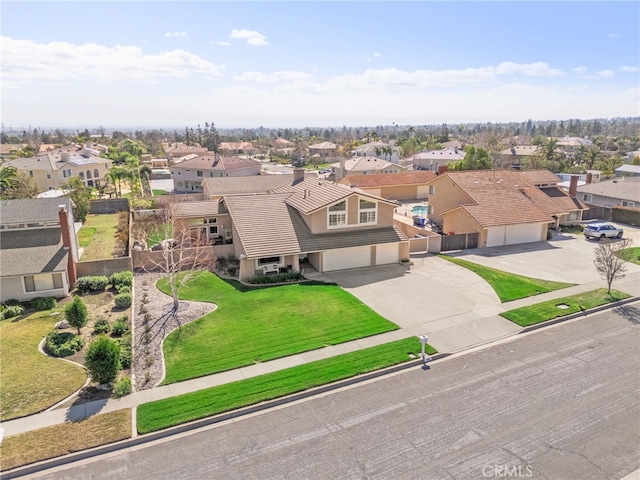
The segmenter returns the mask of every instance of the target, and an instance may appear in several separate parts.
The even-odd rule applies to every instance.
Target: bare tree
[[[621,251],[629,247],[632,243],[632,239],[626,239],[613,241],[606,239],[602,239],[595,251],[595,256],[594,263],[599,274],[607,282],[608,288],[608,293],[610,294],[612,284],[614,280],[624,278],[626,270],[625,261],[619,255]]]
[[[148,262],[143,268],[147,271],[154,271],[163,273],[168,282],[173,300],[173,313],[178,310],[180,292],[185,285],[199,276],[203,271],[211,268],[214,264],[213,250],[207,238],[206,225],[198,226],[191,225],[190,220],[175,219],[176,208],[178,204],[170,202],[164,207],[162,214],[158,215],[156,222],[150,222],[154,227],[154,234],[161,238],[159,249],[148,256]]]

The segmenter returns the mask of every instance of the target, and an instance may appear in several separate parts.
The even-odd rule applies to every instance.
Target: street
[[[416,368],[256,415],[34,475],[32,478],[60,479],[99,478],[130,479],[356,479],[479,479],[484,478],[619,479],[640,467],[640,304],[634,304],[516,337],[511,340],[435,362],[427,369]]]

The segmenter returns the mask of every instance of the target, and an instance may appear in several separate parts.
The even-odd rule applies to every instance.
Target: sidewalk
[[[117,410],[136,407],[144,403],[167,398],[269,373],[326,358],[410,337],[415,335],[405,329],[401,329],[352,341],[233,370],[133,393],[120,399],[101,400],[41,413],[0,423],[0,428],[4,429],[4,437],[71,421],[77,421],[96,414],[112,412]],[[602,280],[583,284],[539,295],[501,304],[501,312],[554,299],[577,294],[606,286]],[[613,288],[627,293],[635,297],[640,297],[640,274],[634,273],[614,283]],[[486,339],[485,343],[519,333],[523,328],[515,326],[513,333]],[[437,347],[441,341],[435,342],[429,342],[442,353],[455,353],[452,351],[442,350]],[[498,315],[493,316],[502,319]]]

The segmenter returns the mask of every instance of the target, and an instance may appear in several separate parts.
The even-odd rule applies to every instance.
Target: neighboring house
[[[0,144],[0,159],[5,159],[11,156],[17,155],[20,150],[29,144],[8,144]]]
[[[625,164],[615,169],[615,177],[632,176],[640,176],[640,165],[631,165]]]
[[[587,147],[591,146],[593,142],[586,138],[565,136],[557,139],[557,143],[558,149],[567,155],[572,156],[581,146]]]
[[[619,206],[635,208],[640,208],[640,177],[636,176],[634,177],[622,177],[581,186],[577,188],[577,195],[580,200],[588,204],[596,206],[612,207]]]
[[[216,200],[221,198],[226,195],[237,194],[253,194],[268,193],[280,187],[292,184],[294,180],[294,174],[282,174],[278,175],[267,175],[236,177],[223,177],[205,178],[202,184],[205,197],[210,200]],[[316,174],[312,172],[305,172],[305,177],[317,178]]]
[[[73,287],[76,280],[75,264],[78,260],[78,246],[74,225],[71,200],[67,197],[18,200],[4,200],[0,202],[2,213],[0,220],[0,301],[15,299],[22,301],[44,296],[65,297]]]
[[[329,142],[322,142],[322,143],[311,145],[308,148],[310,156],[317,155],[322,159],[326,161],[330,161],[337,158],[337,145],[333,143]]]
[[[221,235],[225,250],[229,241],[233,245],[234,253],[240,260],[240,279],[246,280],[255,276],[283,270],[298,271],[304,270],[306,264],[321,272],[394,263],[409,257],[409,243],[405,235],[393,225],[394,202],[330,182],[306,177],[302,170],[296,170],[292,181],[267,193],[229,194],[209,202],[194,202],[190,205],[178,204],[174,207],[174,222],[187,219],[195,229],[215,227],[211,234],[219,244]]]
[[[62,148],[37,155],[33,157],[20,158],[5,162],[3,166],[11,166],[33,178],[40,192],[52,189],[56,189],[67,183],[71,177],[78,176],[87,187],[93,187],[103,180],[113,164],[112,160],[100,157],[98,151],[88,146],[73,146]]]
[[[287,147],[293,144],[294,143],[282,137],[278,137],[273,141],[274,145],[274,146],[279,147],[277,148]]]
[[[233,155],[244,154],[250,154],[254,151],[254,147],[252,142],[220,142],[219,146],[220,153]]]
[[[210,155],[202,155],[192,159],[184,161],[170,167],[171,174],[176,192],[194,192],[198,193],[203,191],[202,183],[205,178],[224,177],[233,177],[259,175],[261,170],[261,163],[255,160],[236,157],[226,157],[210,152]]]
[[[640,150],[634,150],[636,151],[628,152],[627,157],[627,163],[632,163],[635,158],[636,158],[640,159]]]
[[[374,157],[364,156],[356,156],[349,159],[342,159],[338,162],[331,164],[332,173],[337,181],[348,175],[364,175],[387,174],[403,172],[406,168],[394,163]]]
[[[426,171],[409,171],[411,172],[396,173],[384,175],[349,175],[339,180],[337,183],[357,189],[376,196],[391,200],[427,199],[428,187],[426,183],[436,177],[435,173]]]
[[[488,247],[542,241],[546,239],[549,224],[557,225],[579,222],[586,206],[557,187],[558,179],[553,173],[543,170],[521,172],[502,170],[479,170],[477,171],[445,172],[429,182],[429,205],[428,216],[430,220],[442,226],[444,232],[457,234],[468,233],[479,233],[478,247]]]
[[[526,158],[536,154],[539,150],[539,146],[527,145],[517,145],[505,149],[499,152],[497,162],[501,167],[518,169],[521,168],[522,162]]]
[[[180,158],[190,154],[203,155],[208,153],[208,149],[199,145],[187,145],[181,142],[176,142],[172,143],[163,143],[163,149],[168,159],[172,160]]]
[[[440,167],[447,166],[463,159],[467,153],[463,150],[456,147],[451,147],[440,150],[433,150],[421,152],[404,160],[403,163],[407,165],[412,165],[414,170],[424,170],[436,172],[440,171]]]
[[[353,148],[353,156],[367,156],[374,157],[389,161],[393,163],[398,163],[401,152],[399,148],[394,146],[393,142],[389,143],[379,141],[375,142],[372,142]]]

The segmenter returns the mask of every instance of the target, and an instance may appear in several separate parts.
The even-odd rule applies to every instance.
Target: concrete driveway
[[[502,312],[522,305],[503,305],[491,287],[477,275],[429,253],[411,256],[414,265],[408,269],[399,265],[391,265],[324,273],[326,277],[344,288],[386,318],[400,326],[407,335],[429,334],[429,343],[442,352],[454,352],[516,333],[521,328],[498,315]],[[598,242],[586,240],[582,235],[556,234],[551,241],[462,251],[450,254],[483,265],[526,276],[583,285],[583,291],[604,285],[593,264],[594,252]],[[626,292],[636,295],[640,292],[640,286],[636,286],[640,277],[640,265],[627,264]],[[526,304],[547,300],[549,296],[578,293],[575,288],[519,301]],[[640,244],[640,228],[624,226],[625,236],[633,239],[635,245]],[[621,286],[624,282],[618,281],[613,287]]]

